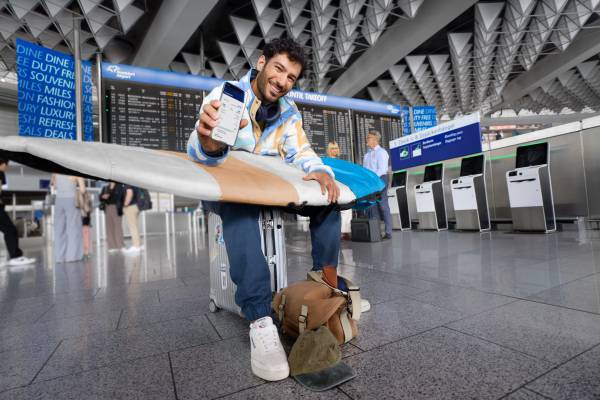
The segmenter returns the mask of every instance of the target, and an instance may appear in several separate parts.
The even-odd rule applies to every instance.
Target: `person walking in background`
[[[82,227],[81,213],[76,206],[76,198],[78,190],[81,193],[85,192],[85,184],[83,179],[78,177],[53,174],[51,180],[51,185],[55,191],[54,218],[54,258],[56,263],[79,261],[83,258]]]
[[[81,214],[82,224],[83,248],[83,252],[84,258],[88,258],[90,256],[92,244],[91,241],[91,214],[93,207],[91,196],[90,197],[89,192],[85,191],[86,192],[78,192],[77,201],[77,208],[79,208]]]
[[[381,138],[381,134],[377,131],[373,130],[368,133],[367,138],[367,144],[368,150],[364,157],[363,166],[377,174],[385,182],[382,199],[369,209],[371,218],[383,219],[385,226],[385,234],[382,239],[390,239],[392,236],[392,220],[387,197],[387,189],[389,184],[388,171],[389,156],[385,149],[380,146]]]
[[[9,259],[7,263],[10,266],[16,266],[34,263],[37,259],[33,258],[24,257],[22,251],[19,247],[19,242],[17,229],[5,210],[5,206],[0,195],[0,230],[3,234],[6,247],[9,254]],[[8,160],[0,157],[0,177],[1,183],[0,194],[7,186],[7,182],[5,172],[8,167]]]
[[[132,239],[132,245],[125,250],[128,252],[135,253],[141,251],[141,243],[138,226],[139,214],[139,209],[137,205],[137,191],[135,187],[128,185],[124,185],[123,197],[123,213],[125,216]]]
[[[352,213],[352,209],[348,209],[344,210],[341,210],[341,236],[342,240],[350,240],[351,227]],[[339,146],[336,141],[329,141],[326,152],[328,157],[333,158],[339,158],[340,152]]]
[[[121,250],[124,246],[122,224],[122,217],[123,213],[121,200],[123,191],[122,185],[114,182],[110,182],[102,188],[100,196],[101,206],[105,213],[106,221],[106,234],[107,248],[109,252],[113,252]]]

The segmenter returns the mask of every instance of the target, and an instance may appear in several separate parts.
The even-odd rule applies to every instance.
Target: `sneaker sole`
[[[276,371],[270,370],[266,370],[262,368],[255,366],[253,362],[251,365],[253,374],[262,379],[268,381],[279,381],[285,379],[289,376],[289,367],[284,370]]]

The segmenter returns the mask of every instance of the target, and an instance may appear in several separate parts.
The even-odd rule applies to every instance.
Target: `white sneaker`
[[[36,262],[36,258],[30,258],[22,256],[20,257],[13,258],[8,261],[8,265],[11,266],[17,266],[31,264]]]
[[[270,317],[264,317],[257,320],[250,325],[251,357],[251,362],[252,372],[258,377],[268,381],[276,381],[286,379],[289,375],[289,367],[286,354],[281,343],[277,330]]]

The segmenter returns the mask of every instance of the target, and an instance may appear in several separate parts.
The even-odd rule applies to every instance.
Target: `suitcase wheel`
[[[218,312],[219,308],[214,301],[214,300],[211,299],[209,303],[209,311],[212,313]]]

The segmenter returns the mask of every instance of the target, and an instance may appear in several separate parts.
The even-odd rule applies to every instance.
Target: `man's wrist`
[[[227,145],[219,142],[209,137],[204,136],[198,133],[201,149],[207,156],[212,157],[217,157],[221,156],[225,154],[227,150]]]
[[[207,151],[201,143],[202,149],[206,156],[215,158],[222,157],[227,151],[227,146],[224,146],[216,150],[212,151]]]

